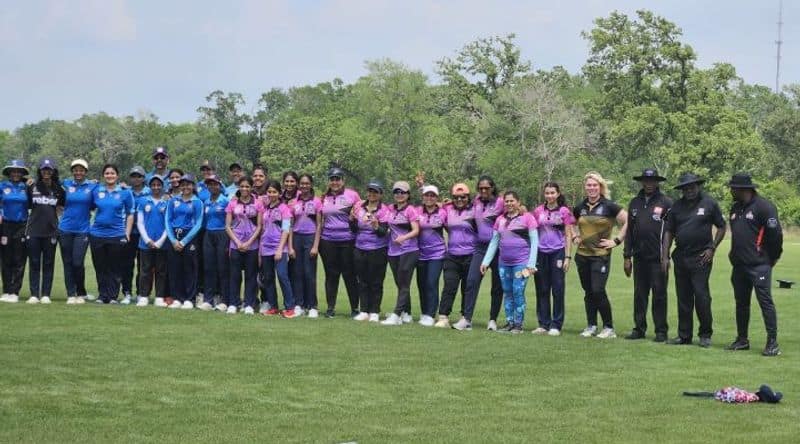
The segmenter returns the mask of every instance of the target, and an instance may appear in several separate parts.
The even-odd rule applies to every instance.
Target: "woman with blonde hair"
[[[616,337],[613,327],[612,312],[606,289],[611,261],[611,250],[623,242],[627,228],[627,212],[615,202],[611,201],[607,182],[599,173],[591,171],[586,174],[583,180],[585,199],[573,209],[577,229],[571,241],[577,246],[575,259],[580,281],[585,294],[585,306],[587,318],[587,326],[580,335],[584,337],[596,336],[603,339]],[[599,311],[603,321],[603,331],[597,333],[597,315]],[[612,231],[615,225],[620,225],[618,236],[611,238]]]

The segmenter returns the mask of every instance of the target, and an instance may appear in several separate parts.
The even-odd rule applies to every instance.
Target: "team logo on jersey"
[[[106,195],[106,193],[104,192],[99,192],[98,195],[99,198],[101,199],[105,197]]]
[[[601,206],[600,206],[595,210],[595,214],[598,215],[603,215],[604,211],[603,207]]]
[[[147,204],[146,206],[145,204],[144,211],[146,212],[150,212],[152,207],[150,206],[152,205]]]
[[[635,218],[636,217],[638,213],[638,209],[637,208],[633,208],[631,211],[631,216]]]
[[[3,191],[4,194],[10,194],[12,190],[9,188],[4,188]]]
[[[745,218],[749,220],[753,220],[754,219],[754,215],[753,215],[752,211],[748,211],[745,215]]]
[[[654,214],[661,215],[663,212],[663,208],[658,206],[656,206],[655,208],[654,206],[653,212]]]
[[[72,186],[71,185],[68,189],[69,192],[71,193],[75,193],[76,191],[76,187]]]
[[[736,219],[737,218],[737,214],[736,213],[732,213],[730,217],[731,222],[732,221]]]
[[[180,206],[180,202],[179,200],[175,200],[173,204],[175,208],[176,208]]]
[[[210,207],[206,207],[205,210],[206,215],[209,211]]]
[[[770,228],[777,228],[778,224],[778,220],[775,218],[769,218],[767,221],[767,226]]]
[[[703,216],[707,213],[705,213],[705,208],[701,207],[699,209],[698,207],[697,215],[699,216]]]
[[[581,209],[580,214],[582,216],[586,216],[588,213],[586,209]]]

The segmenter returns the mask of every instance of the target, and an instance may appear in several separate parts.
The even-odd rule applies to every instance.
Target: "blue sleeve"
[[[492,238],[488,247],[485,255],[481,265],[488,266],[490,265],[497,251],[499,246],[500,234],[495,230],[493,233]]]
[[[171,200],[168,202],[165,214],[165,227],[169,241],[173,243],[177,241],[177,239],[174,234],[173,227],[171,222],[174,204],[173,206]]]
[[[281,228],[282,232],[289,232],[291,228],[291,220],[289,219],[283,219],[281,224]]]
[[[135,214],[136,210],[136,205],[135,201],[131,192],[128,192],[125,201],[126,215],[131,215]]]
[[[529,229],[528,234],[529,232],[530,246],[530,250],[527,267],[528,268],[536,269],[538,250],[538,229],[534,228],[535,229]]]
[[[195,223],[193,227],[181,241],[184,245],[189,243],[199,232],[203,225],[204,204],[198,199],[193,201],[194,213],[194,217]]]

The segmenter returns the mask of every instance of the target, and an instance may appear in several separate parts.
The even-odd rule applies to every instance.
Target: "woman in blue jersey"
[[[35,182],[31,183],[27,188],[30,209],[30,213],[26,227],[26,242],[28,246],[30,296],[28,303],[51,304],[50,296],[52,289],[59,217],[64,205],[64,193],[55,164],[51,159],[45,158],[40,162]]]
[[[90,229],[89,236],[93,263],[95,269],[99,292],[98,302],[106,304],[115,303],[119,294],[122,271],[122,264],[119,259],[122,255],[125,247],[130,238],[133,223],[135,207],[133,196],[130,190],[121,188],[118,183],[119,171],[114,164],[105,164],[102,170],[103,183],[92,190],[92,206],[96,211],[94,220]]]
[[[174,168],[169,171],[167,176],[168,184],[164,184],[167,186],[165,193],[168,197],[175,197],[181,195],[180,184],[180,180],[184,175],[184,171],[178,168]]]
[[[136,220],[140,236],[138,246],[139,252],[140,270],[138,285],[139,293],[136,306],[148,306],[151,291],[155,285],[155,294],[154,305],[158,307],[167,307],[165,300],[167,289],[167,236],[165,226],[165,217],[168,201],[163,192],[164,188],[162,176],[153,175],[148,184],[151,194],[140,198],[137,202]]]
[[[0,218],[0,247],[2,247],[2,266],[3,294],[1,298],[4,302],[18,303],[23,278],[27,252],[25,241],[25,232],[28,216],[29,202],[24,178],[28,175],[28,170],[22,160],[12,160],[8,165],[4,167],[2,173],[8,178],[0,183],[0,199],[2,214]]]
[[[74,159],[70,165],[73,179],[65,179],[62,184],[65,192],[65,203],[63,212],[59,225],[59,240],[67,297],[67,304],[83,304],[87,295],[85,284],[85,258],[89,243],[89,236],[92,202],[92,193],[97,185],[96,181],[87,179],[88,163],[82,159]]]
[[[225,229],[226,210],[229,200],[222,192],[222,184],[220,178],[214,174],[204,179],[209,196],[204,202],[204,218],[205,234],[203,238],[204,270],[205,279],[204,300],[199,308],[203,310],[210,310],[214,308],[214,295],[218,295],[219,311],[227,310],[227,302],[229,298],[230,284],[229,258],[228,253],[229,239]]]
[[[180,195],[171,198],[167,207],[165,220],[167,235],[171,246],[168,250],[168,270],[171,285],[170,290],[171,296],[175,299],[169,308],[193,309],[197,290],[198,260],[197,234],[202,227],[203,219],[203,204],[196,195],[194,175],[184,174],[179,180]]]

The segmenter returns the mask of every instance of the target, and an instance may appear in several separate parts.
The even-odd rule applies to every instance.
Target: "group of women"
[[[153,293],[153,304],[160,307],[213,310],[231,313],[318,317],[317,282],[317,256],[321,256],[325,277],[326,317],[335,317],[340,281],[344,281],[352,319],[395,326],[413,322],[411,288],[415,271],[421,325],[471,330],[482,277],[491,274],[489,330],[522,333],[526,309],[525,288],[532,275],[536,285],[537,334],[560,335],[564,320],[564,276],[572,261],[571,244],[577,245],[575,260],[584,292],[587,321],[583,336],[614,337],[611,309],[605,289],[609,268],[608,254],[625,237],[625,211],[607,199],[606,182],[594,171],[584,176],[585,199],[573,209],[567,206],[558,184],[550,181],[543,186],[543,203],[529,211],[515,191],[499,192],[491,176],[480,176],[474,194],[466,183],[453,184],[447,197],[418,175],[414,191],[407,181],[397,181],[388,189],[378,180],[369,181],[362,194],[346,186],[344,170],[329,169],[324,193],[315,195],[312,175],[286,172],[279,181],[269,179],[265,167],[257,165],[247,177],[237,162],[229,167],[233,183],[226,188],[208,161],[201,166],[202,181],[176,168],[167,171],[159,161],[164,151],[153,154],[157,170],[147,174],[136,166],[125,179],[112,163],[102,166],[99,182],[87,179],[89,164],[80,158],[70,162],[71,178],[61,181],[54,161],[44,158],[31,178],[24,162],[15,159],[4,168],[0,191],[3,302],[18,302],[27,258],[29,265],[30,303],[51,303],[55,246],[60,246],[68,304],[82,304],[87,298],[83,259],[90,248],[99,291],[98,303],[118,303],[147,306]],[[380,320],[387,266],[391,270],[398,295],[393,309]],[[451,312],[460,289],[460,317],[451,324]],[[504,307],[506,326],[498,327],[500,308]],[[419,193],[421,205],[412,205],[411,194]],[[603,330],[598,332],[596,314],[601,313]],[[613,227],[621,224],[618,237],[610,238]],[[283,299],[283,310],[278,301],[278,285]]]

